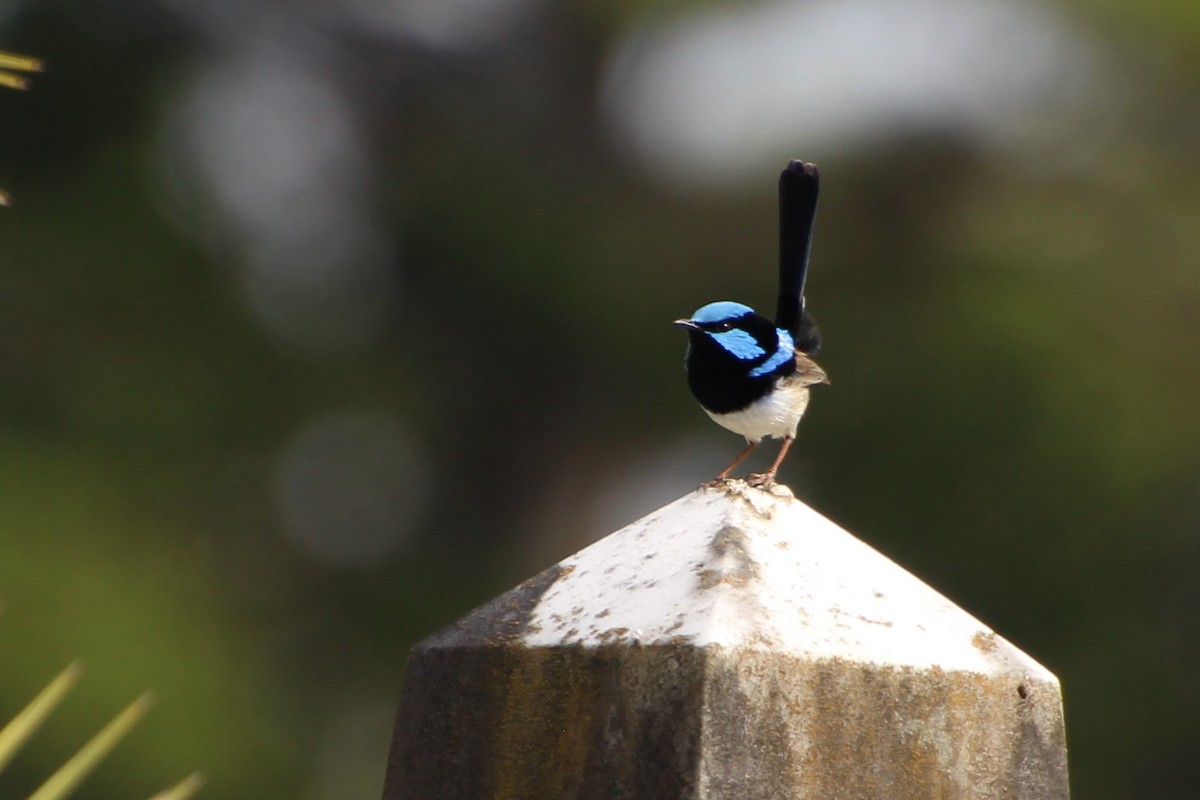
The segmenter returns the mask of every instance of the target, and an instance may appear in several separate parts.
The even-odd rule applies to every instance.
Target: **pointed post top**
[[[430,644],[469,644],[497,637],[532,647],[601,646],[617,644],[666,645],[767,650],[810,659],[843,659],[855,662],[989,674],[1022,673],[1051,683],[1056,680],[1050,672],[906,570],[803,503],[782,485],[766,491],[730,480],[718,488],[697,490],[587,547],[460,621]]]
[[[1067,800],[1069,794],[1061,695],[1055,676],[933,589],[778,486],[769,493],[733,480],[717,488],[695,491],[593,544],[474,611],[416,646],[410,659],[385,782],[384,800],[554,797],[573,800],[745,800],[938,797],[946,800],[1009,797],[1019,800]]]

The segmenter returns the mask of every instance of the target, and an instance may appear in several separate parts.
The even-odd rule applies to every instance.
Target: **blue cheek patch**
[[[740,360],[749,361],[764,355],[765,351],[751,334],[746,331],[734,328],[728,331],[707,333],[724,349]]]
[[[786,331],[779,329],[777,333],[778,346],[774,353],[767,361],[751,370],[749,375],[753,377],[759,377],[769,374],[795,357],[794,343],[790,334]]]

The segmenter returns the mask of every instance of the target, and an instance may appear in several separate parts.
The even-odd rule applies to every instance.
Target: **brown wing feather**
[[[830,383],[827,375],[821,367],[807,355],[797,350],[795,358],[797,371],[792,377],[800,381],[803,385],[826,384]]]

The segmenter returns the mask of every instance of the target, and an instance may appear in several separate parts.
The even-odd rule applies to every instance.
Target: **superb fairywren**
[[[804,289],[819,187],[819,174],[815,165],[792,160],[780,176],[780,284],[775,323],[740,303],[725,301],[704,305],[689,318],[674,321],[688,330],[689,344],[685,360],[689,388],[706,413],[720,425],[745,437],[748,445],[711,483],[723,481],[767,436],[784,439],[774,463],[766,472],[749,476],[750,484],[765,487],[774,483],[775,476],[792,443],[809,398],[809,386],[829,382],[825,372],[810,358],[820,350],[820,333],[805,308]]]

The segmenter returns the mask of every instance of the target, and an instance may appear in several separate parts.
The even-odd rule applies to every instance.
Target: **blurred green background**
[[[808,302],[824,331],[831,387],[817,392],[782,478],[811,504],[921,576],[1055,671],[1064,683],[1074,794],[1081,798],[1200,798],[1195,724],[1200,711],[1200,223],[1200,21],[1193,3],[810,0],[551,3],[547,0],[57,0],[0,4],[0,47],[46,59],[29,92],[0,91],[0,184],[14,196],[0,221],[0,718],[7,718],[75,656],[89,673],[28,752],[0,778],[0,797],[18,797],[143,688],[157,691],[157,708],[87,786],[92,799],[146,796],[198,767],[210,778],[202,797],[378,798],[406,648],[465,611],[715,474],[741,446],[695,407],[682,377],[683,336],[668,323],[715,298],[771,309],[774,303],[775,177],[789,156],[819,162],[824,179]]]

